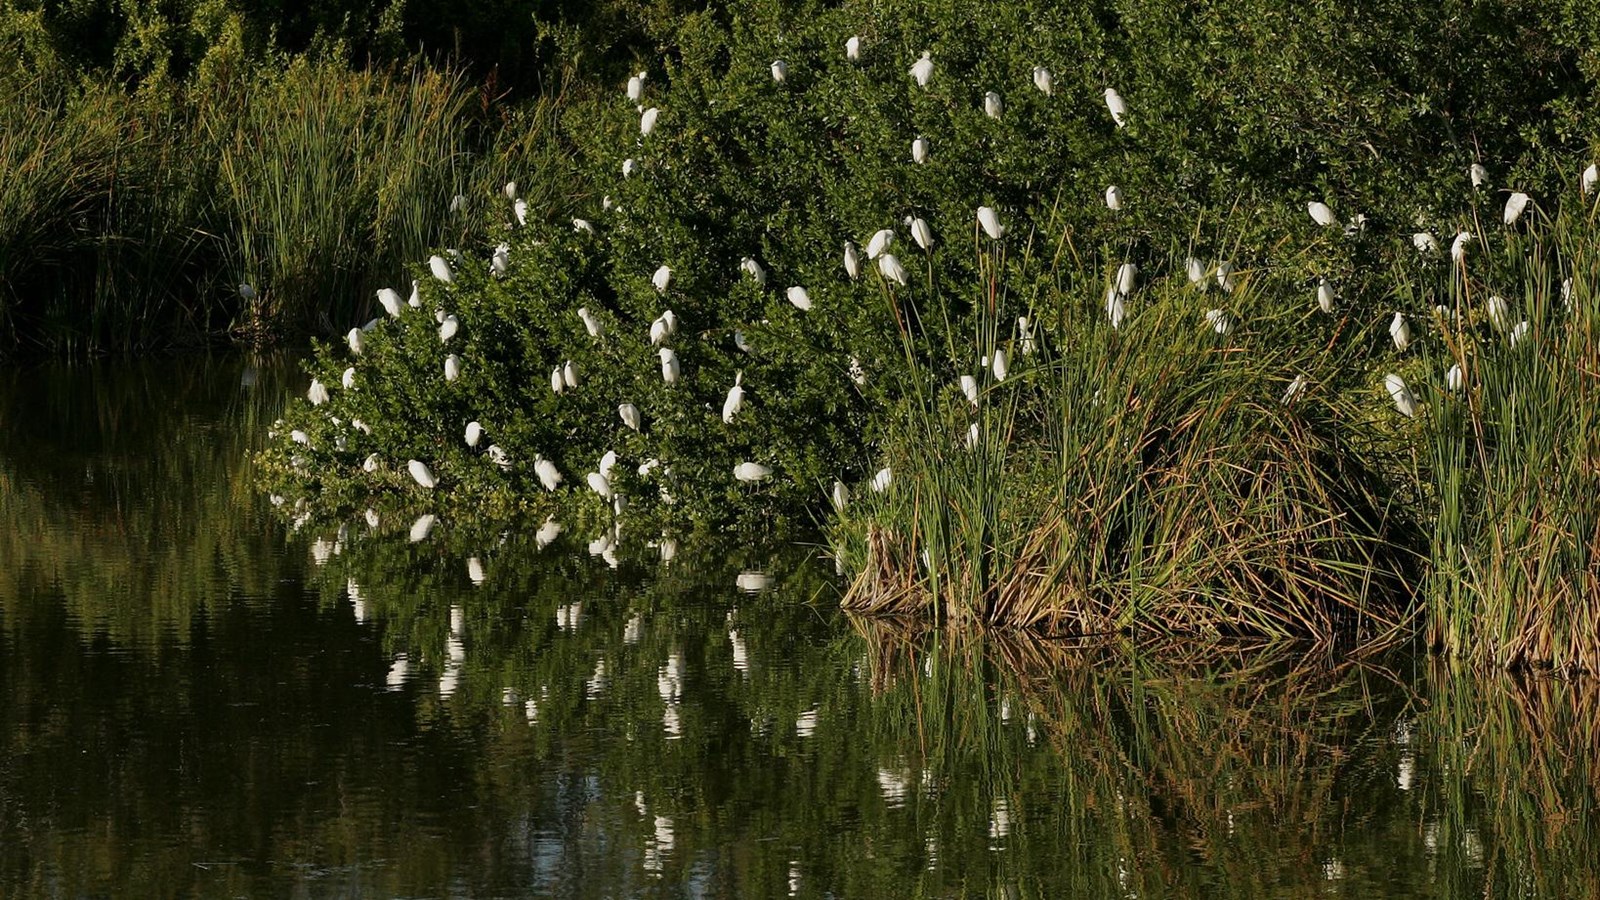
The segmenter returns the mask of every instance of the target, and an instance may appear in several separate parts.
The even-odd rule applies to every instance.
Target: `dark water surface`
[[[231,358],[13,368],[0,374],[0,896],[607,897],[1313,897],[1599,896],[1600,694],[1593,683],[1471,678],[1409,653],[1340,663],[1302,648],[1086,648],[991,641],[958,646],[841,617],[832,567],[807,548],[664,539],[625,528],[614,544],[593,532],[403,520],[289,527],[250,486],[247,453],[302,381],[290,366]]]

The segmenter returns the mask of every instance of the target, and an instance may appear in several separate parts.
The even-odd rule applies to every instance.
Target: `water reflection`
[[[0,380],[0,561],[0,894],[759,896],[1597,896],[1600,694],[1593,683],[1477,678],[1407,654],[1341,661],[1291,648],[1097,646],[966,640],[841,619],[831,565],[804,547],[696,540],[552,520],[489,527],[434,514],[417,542],[412,515],[370,508],[287,535],[248,484],[242,453],[276,416],[275,397],[304,390],[290,367],[199,360],[161,367],[22,370]]]

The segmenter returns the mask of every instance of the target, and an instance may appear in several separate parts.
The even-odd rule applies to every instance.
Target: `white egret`
[[[1402,352],[1406,350],[1411,338],[1410,326],[1402,313],[1396,312],[1388,328],[1397,350]]]
[[[1286,406],[1290,405],[1303,394],[1307,386],[1307,378],[1303,373],[1295,377],[1289,384],[1282,396],[1281,403]]]
[[[1106,105],[1115,123],[1119,128],[1124,126],[1127,113],[1127,107],[1123,99],[1115,89],[1107,87],[1104,93]]]
[[[1230,317],[1221,309],[1210,309],[1205,312],[1204,317],[1207,323],[1216,334],[1223,336],[1230,334],[1233,326]]]
[[[291,440],[296,443],[309,447],[311,446],[311,441],[309,435],[303,430],[296,429],[291,431]]]
[[[465,428],[464,437],[465,442],[469,447],[476,448],[480,442],[485,430],[479,421],[474,420],[467,423]]]
[[[399,317],[401,309],[401,300],[399,294],[391,288],[386,287],[377,291],[376,296],[384,310],[392,317]]]
[[[536,532],[536,546],[541,550],[555,540],[563,530],[563,526],[558,523],[552,518],[545,521]],[[555,490],[551,486],[548,490]],[[559,475],[556,479],[559,483]]]
[[[664,295],[667,291],[673,275],[673,271],[668,265],[662,264],[652,275],[652,283],[658,293]]]
[[[997,349],[994,354],[991,366],[991,370],[996,380],[1001,381],[1005,380],[1009,371],[1009,365],[1007,353],[1004,349]]]
[[[661,374],[665,383],[669,385],[676,384],[680,376],[680,364],[676,352],[670,348],[661,348],[659,352]]]
[[[346,390],[354,389],[356,378],[356,369],[352,366],[346,368],[342,374],[341,383]]]
[[[578,387],[578,372],[574,362],[569,359],[565,361],[562,371],[563,382],[568,389],[573,389]]]
[[[1458,363],[1452,365],[1446,374],[1445,380],[1447,389],[1454,392],[1460,392],[1464,387],[1464,375],[1461,365]]]
[[[989,91],[985,93],[983,100],[983,106],[985,114],[990,118],[996,120],[1000,119],[1003,111],[1003,105],[1001,96],[997,92]]]
[[[928,141],[925,137],[919,135],[912,143],[911,152],[912,158],[914,163],[919,164],[925,163],[929,155],[930,145]]]
[[[307,397],[314,406],[328,402],[330,398],[328,390],[319,380],[314,378],[311,382]]]
[[[1486,313],[1491,324],[1498,330],[1504,330],[1508,322],[1509,309],[1505,300],[1497,295],[1491,295],[1486,302]]]
[[[910,69],[910,73],[918,85],[925,88],[931,80],[934,68],[929,51],[924,51],[921,56]]]
[[[1419,406],[1402,377],[1392,373],[1385,376],[1385,385],[1387,390],[1394,402],[1399,413],[1409,418],[1415,416],[1419,410]]]
[[[1467,244],[1474,239],[1472,233],[1465,231],[1460,231],[1453,240],[1450,253],[1453,262],[1459,265],[1464,262]]]
[[[1119,187],[1115,185],[1110,185],[1105,192],[1105,203],[1108,209],[1114,211],[1118,211],[1122,209],[1123,196]]]
[[[506,183],[503,187],[503,194],[507,200],[515,200],[518,196],[518,186],[517,182],[513,180]]]
[[[419,282],[413,278],[411,285],[411,291],[407,301],[408,306],[414,309],[420,309],[422,305]]]
[[[625,159],[622,164],[621,170],[624,179],[631,177],[637,170],[637,164],[636,160],[630,157]]]
[[[1598,185],[1600,185],[1600,167],[1595,164],[1591,164],[1580,174],[1580,189],[1582,194],[1587,195],[1593,193]]]
[[[563,478],[556,465],[551,460],[535,455],[534,470],[542,486],[549,492],[555,491],[562,482]]]
[[[486,575],[483,565],[478,557],[470,557],[467,562],[467,571],[469,579],[474,585],[482,585],[486,579]],[[459,617],[459,607],[452,607],[452,631],[458,633],[462,630],[457,624]],[[510,692],[509,687],[505,691]]]
[[[1469,180],[1473,188],[1479,188],[1487,182],[1488,178],[1488,171],[1482,164],[1475,162],[1469,166],[1468,171]]]
[[[1315,223],[1320,226],[1328,226],[1335,223],[1336,219],[1331,209],[1327,204],[1320,201],[1311,201],[1307,203],[1307,212]]]
[[[1528,194],[1521,192],[1514,192],[1508,197],[1503,214],[1503,223],[1508,226],[1514,224],[1523,213],[1529,204],[1531,199]]]
[[[491,444],[486,448],[485,455],[490,462],[503,470],[509,470],[512,464],[509,454],[501,447],[496,444]]]
[[[1006,230],[999,220],[996,212],[993,208],[986,206],[980,206],[977,210],[977,219],[983,230],[992,240],[1002,240]]]
[[[364,472],[371,473],[376,472],[381,466],[381,459],[377,453],[372,453],[363,461],[362,468]]]
[[[526,226],[528,210],[528,205],[526,201],[520,198],[513,202],[513,212],[519,226]]]
[[[636,405],[630,402],[624,402],[618,405],[618,413],[624,425],[637,433],[641,430],[642,420],[640,411]]]
[[[1034,84],[1038,90],[1047,95],[1053,95],[1053,76],[1050,70],[1043,66],[1035,66],[1032,71],[1032,78]]]
[[[979,441],[980,433],[978,422],[974,421],[969,426],[966,436],[966,445],[968,449],[972,449],[976,447]]]
[[[926,221],[920,217],[910,218],[908,223],[911,235],[920,248],[927,250],[931,249],[933,239],[930,227]]]
[[[564,392],[566,386],[561,366],[557,365],[551,372],[550,381],[550,385],[553,392],[558,395]]]
[[[449,265],[443,257],[438,255],[431,255],[428,262],[432,276],[437,280],[446,284],[453,283],[453,274]]]
[[[597,466],[599,473],[609,479],[619,460],[618,454],[613,450],[608,450],[600,459]]]
[[[445,358],[443,367],[444,371],[444,376],[447,382],[452,382],[460,377],[461,363],[459,356],[455,354],[450,354]]]
[[[1119,266],[1116,274],[1115,283],[1117,292],[1125,296],[1132,294],[1137,280],[1138,270],[1136,264],[1128,261]]]
[[[750,483],[758,482],[771,476],[772,471],[769,467],[753,462],[746,461],[734,466],[734,476],[739,482]]]
[[[1529,320],[1523,320],[1512,328],[1509,337],[1509,345],[1514,347],[1524,339],[1526,338],[1530,331],[1531,327]]]
[[[676,315],[669,309],[652,322],[650,329],[650,339],[653,346],[660,345],[676,331]]]
[[[416,459],[410,459],[407,464],[408,472],[419,485],[426,489],[434,489],[437,485],[437,480],[426,464]]]
[[[808,311],[812,308],[813,303],[806,288],[802,286],[790,286],[786,292],[786,296],[790,303],[802,311]]]
[[[857,247],[852,242],[847,240],[843,246],[843,253],[844,267],[849,278],[856,281],[860,276],[860,257]]]
[[[750,256],[746,256],[741,260],[740,267],[743,272],[747,274],[756,282],[758,286],[765,286],[767,281],[767,275],[766,271],[757,260]]]
[[[861,42],[859,36],[852,36],[846,40],[845,49],[847,60],[854,62],[860,62],[860,52]]]
[[[734,418],[740,410],[744,401],[745,391],[742,385],[742,370],[736,373],[735,385],[730,388],[726,396],[722,409],[722,419],[725,424],[731,424]]]
[[[893,254],[885,253],[878,258],[878,265],[880,272],[886,280],[891,281],[903,287],[908,284],[908,274],[905,268]]]
[[[626,94],[629,101],[635,103],[639,102],[642,98],[644,86],[644,77],[641,75],[634,75],[629,78],[626,89]]]
[[[1416,232],[1411,237],[1412,245],[1421,253],[1428,255],[1435,255],[1441,250],[1437,240],[1430,232]]]
[[[369,435],[372,433],[371,427],[361,420],[353,418],[350,423],[353,429]]]
[[[651,134],[656,125],[660,112],[657,107],[651,107],[644,110],[641,114],[639,130],[642,137]]]
[[[1215,280],[1224,292],[1232,293],[1237,283],[1233,277],[1234,269],[1233,263],[1226,261],[1217,263]]]
[[[459,320],[454,314],[447,314],[439,326],[438,331],[439,338],[442,343],[446,343],[458,332],[460,324]]]
[[[589,336],[596,339],[602,338],[604,331],[604,325],[587,307],[579,307],[576,313],[582,321]]]
[[[1123,296],[1113,288],[1108,293],[1106,300],[1106,310],[1109,322],[1114,330],[1119,329],[1126,316],[1126,310]]]
[[[375,509],[369,507],[364,513],[364,519],[371,529],[376,530],[380,523],[380,519],[379,515]]]
[[[961,391],[973,408],[979,407],[979,386],[977,380],[973,375],[967,374],[962,374],[959,379],[959,384]]]
[[[583,218],[572,218],[572,224],[575,232],[586,233],[590,235],[597,235],[597,230],[593,223]]]
[[[847,507],[849,500],[849,491],[845,484],[841,481],[836,479],[833,484],[830,497],[832,505],[836,512],[842,512]]]
[[[1318,305],[1324,313],[1332,314],[1337,298],[1336,292],[1332,284],[1325,278],[1321,278],[1318,285],[1316,295]]]
[[[436,516],[432,514],[425,514],[420,516],[413,522],[408,535],[410,542],[416,543],[427,539],[436,523]],[[446,673],[455,671],[455,667],[448,667]],[[445,679],[441,679],[442,686]],[[452,679],[451,685],[455,684]]]
[[[506,273],[509,267],[509,256],[510,248],[508,244],[502,243],[496,247],[491,257],[491,269],[496,276],[502,275]]]
[[[364,343],[362,331],[358,328],[352,328],[347,334],[346,338],[349,348],[354,355],[360,355],[363,351]]]
[[[788,72],[788,67],[785,61],[781,59],[773,60],[770,68],[773,81],[780,84],[785,82]]]
[[[892,482],[892,471],[890,467],[885,467],[876,472],[871,481],[871,486],[874,492],[881,493],[886,492]]]
[[[869,259],[877,259],[893,244],[895,236],[893,231],[889,229],[881,229],[873,234],[867,245],[866,250]]]
[[[1200,259],[1191,256],[1186,258],[1185,263],[1186,276],[1192,285],[1204,287],[1206,272],[1206,266]]]
[[[613,498],[614,494],[610,481],[606,476],[598,472],[590,472],[585,476],[587,485],[604,500],[609,501]]]

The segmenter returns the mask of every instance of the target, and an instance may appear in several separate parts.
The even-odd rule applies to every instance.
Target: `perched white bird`
[[[552,371],[550,377],[550,385],[553,392],[558,395],[564,392],[566,387],[561,365],[557,365]]]
[[[984,94],[983,103],[984,112],[989,118],[997,120],[1001,118],[1003,107],[1002,98],[997,92],[989,91]]]
[[[1600,185],[1600,167],[1595,164],[1591,164],[1580,174],[1580,189],[1582,194],[1587,195],[1594,192],[1597,186]]]
[[[873,491],[877,493],[882,493],[887,491],[892,482],[892,470],[888,467],[884,467],[877,472],[873,477],[871,484]]]
[[[920,248],[926,250],[931,249],[933,241],[931,229],[926,221],[920,217],[910,218],[908,224],[911,235]]]
[[[777,83],[783,83],[786,79],[788,72],[788,67],[785,61],[781,59],[776,59],[771,65],[770,69],[773,80]]]
[[[1207,323],[1217,335],[1226,336],[1232,332],[1232,321],[1222,309],[1210,309],[1205,312],[1204,317]]]
[[[867,245],[866,250],[869,259],[875,259],[882,255],[893,244],[895,236],[893,231],[889,229],[881,229],[873,234]]]
[[[463,194],[458,193],[453,196],[448,206],[448,211],[453,214],[460,213],[466,209],[468,198]]]
[[[1513,192],[1507,200],[1503,215],[1503,223],[1508,226],[1515,223],[1528,206],[1531,200],[1528,194],[1521,192]]]
[[[806,288],[799,286],[792,286],[787,289],[786,296],[790,303],[802,311],[808,311],[812,308],[813,303]]]
[[[377,290],[377,298],[384,310],[392,317],[399,317],[401,310],[401,299],[398,293],[390,287]]]
[[[930,52],[924,51],[921,56],[910,69],[910,73],[918,85],[925,88],[931,80],[934,68]]]
[[[667,291],[673,275],[673,270],[668,266],[663,264],[652,274],[652,283],[658,293],[664,295]]]
[[[642,424],[642,419],[640,411],[636,405],[630,402],[625,402],[618,405],[618,413],[624,425],[635,432],[640,432]]]
[[[1486,309],[1487,317],[1492,325],[1498,330],[1503,330],[1507,327],[1509,311],[1506,301],[1498,295],[1491,295],[1486,302]]]
[[[979,441],[980,435],[980,431],[978,422],[974,421],[969,426],[966,436],[966,445],[968,449],[972,449],[976,447]]]
[[[1005,380],[1009,371],[1009,365],[1007,353],[1004,349],[997,349],[994,354],[991,366],[991,370],[996,380],[1001,381]]]
[[[861,42],[859,36],[852,36],[846,40],[845,49],[847,60],[854,62],[859,62]]]
[[[924,164],[929,156],[930,145],[926,138],[920,135],[912,142],[911,153],[914,164]]]
[[[1469,232],[1461,230],[1453,240],[1450,253],[1453,262],[1459,265],[1464,262],[1466,251],[1466,245],[1473,239],[1473,235]]]
[[[342,375],[341,382],[343,387],[348,390],[354,389],[356,380],[356,369],[352,366],[346,368]]]
[[[1307,380],[1305,374],[1299,374],[1289,384],[1282,396],[1281,403],[1286,406],[1290,405],[1303,394],[1307,386]]]
[[[1000,240],[1004,237],[1005,229],[1001,223],[995,210],[987,206],[979,206],[977,210],[977,220],[985,233],[993,240]]]
[[[600,474],[609,479],[619,460],[618,454],[613,450],[608,450],[600,459],[597,467]]]
[[[1413,234],[1411,238],[1413,246],[1421,253],[1428,255],[1433,255],[1439,252],[1440,247],[1436,238],[1430,232],[1418,232]]]
[[[758,482],[771,476],[772,471],[769,467],[753,462],[746,461],[734,466],[734,476],[738,481],[748,483]]]
[[[1123,196],[1119,187],[1115,185],[1110,185],[1105,192],[1105,201],[1107,208],[1113,211],[1118,211],[1122,209]]]
[[[1108,293],[1106,300],[1106,310],[1109,322],[1114,330],[1119,329],[1126,316],[1126,310],[1123,296],[1113,288]]]
[[[1469,166],[1468,172],[1470,183],[1473,188],[1478,188],[1484,185],[1488,179],[1488,171],[1482,164],[1475,162]]]
[[[1038,90],[1047,95],[1053,95],[1053,76],[1050,70],[1043,66],[1035,66],[1032,71],[1032,78],[1034,84]]]
[[[650,338],[652,346],[658,346],[675,333],[677,328],[677,318],[671,309],[665,311],[657,319],[653,321],[650,330]]]
[[[1104,93],[1106,105],[1115,123],[1119,128],[1124,126],[1127,113],[1127,107],[1123,99],[1115,89],[1107,87]]]
[[[536,456],[534,464],[534,470],[542,485],[548,492],[554,492],[563,481],[563,477],[554,463],[550,460]]]
[[[637,164],[636,160],[630,157],[623,160],[621,169],[624,179],[631,177],[637,170]]]
[[[629,101],[637,104],[642,98],[644,86],[644,78],[640,75],[635,75],[630,77],[627,83],[626,94]]]
[[[510,248],[508,244],[502,243],[495,248],[490,261],[492,273],[497,276],[504,275],[509,267],[509,258]]]
[[[485,455],[490,462],[503,470],[509,470],[512,464],[509,454],[501,447],[496,444],[491,444],[486,448]]]
[[[1318,305],[1324,313],[1332,314],[1337,298],[1336,292],[1333,286],[1325,277],[1319,280],[1316,295]]]
[[[432,489],[436,487],[437,480],[426,464],[416,459],[410,459],[407,465],[408,471],[415,481],[423,488]]]
[[[1118,293],[1126,296],[1132,294],[1136,283],[1138,272],[1137,266],[1131,262],[1125,262],[1118,267],[1115,279],[1115,286]]]
[[[528,205],[526,201],[520,198],[513,202],[513,212],[519,226],[526,226],[528,210]]]
[[[677,354],[670,348],[661,348],[659,352],[661,374],[665,383],[669,385],[675,384],[679,380],[680,372],[680,365]]]
[[[849,500],[849,491],[845,484],[841,481],[836,479],[833,484],[830,497],[833,507],[836,512],[841,512],[847,507]]]
[[[593,223],[583,218],[572,218],[572,224],[575,232],[586,233],[590,235],[597,235],[597,230]]]
[[[1233,263],[1226,261],[1217,263],[1215,278],[1220,288],[1227,293],[1232,293],[1237,285],[1233,276],[1234,270]]]
[[[578,387],[578,372],[574,362],[569,359],[566,361],[562,370],[562,377],[566,388],[571,389]]]
[[[518,186],[517,182],[513,180],[506,183],[503,187],[503,194],[507,200],[515,200],[518,195]]]
[[[455,354],[450,354],[445,358],[443,368],[446,381],[453,381],[460,377],[461,363],[459,356]]]
[[[1529,320],[1523,320],[1512,328],[1509,337],[1509,345],[1514,347],[1524,339],[1526,338],[1530,331],[1531,327]]]
[[[328,402],[330,398],[328,390],[319,380],[314,378],[311,382],[307,395],[308,398],[314,406]]]
[[[641,113],[640,124],[640,132],[641,136],[647,136],[652,133],[656,125],[660,112],[657,107],[651,107],[646,109]]]
[[[590,472],[585,476],[587,485],[604,500],[610,501],[615,496],[609,480],[605,475],[598,472]]]
[[[381,466],[381,459],[377,453],[371,453],[363,462],[362,467],[363,471],[369,473],[376,472]]]
[[[416,280],[412,280],[411,287],[411,291],[407,301],[408,306],[414,309],[420,309],[422,305],[419,282]]]
[[[845,271],[850,279],[855,280],[860,277],[860,257],[856,245],[847,240],[843,246],[843,258]]]
[[[959,379],[959,384],[961,391],[972,407],[978,408],[980,395],[978,381],[972,374],[962,374]]]
[[[908,284],[908,274],[905,268],[893,254],[885,253],[878,258],[878,265],[880,272],[886,280],[891,281],[903,287]]]
[[[736,373],[736,383],[728,391],[722,410],[722,419],[725,424],[731,424],[734,418],[740,410],[744,401],[745,391],[742,385],[742,370]]]
[[[1199,259],[1191,256],[1186,258],[1185,263],[1186,275],[1191,284],[1204,287],[1206,272],[1206,265]]]
[[[1032,323],[1027,316],[1018,316],[1017,321],[1017,336],[1019,349],[1023,356],[1031,355],[1035,346]]]
[[[464,437],[465,443],[470,447],[476,448],[481,440],[484,430],[480,422],[473,420],[468,423],[465,428]]]
[[[432,255],[428,261],[431,273],[435,279],[446,284],[453,283],[453,274],[449,265],[443,257],[438,255]]]
[[[767,275],[766,271],[757,260],[750,256],[746,256],[741,260],[740,267],[743,272],[747,274],[760,286],[765,286],[767,279]]]
[[[1409,418],[1417,414],[1419,406],[1402,377],[1392,373],[1385,376],[1385,386],[1394,402],[1399,413]]]
[[[430,534],[436,522],[436,516],[430,513],[419,516],[413,523],[409,531],[409,539],[413,544],[426,540]],[[445,680],[450,679],[450,687],[447,693],[454,691],[454,681],[456,669],[452,667],[447,667],[446,674],[441,680],[441,690],[444,690]]]
[[[536,542],[538,549],[543,549],[555,540],[563,530],[563,526],[556,522],[552,518],[545,521],[536,532]]]
[[[1307,205],[1307,212],[1315,223],[1320,226],[1328,226],[1336,223],[1336,219],[1330,207],[1321,201],[1309,201]]]
[[[1458,363],[1453,365],[1447,371],[1445,380],[1447,389],[1454,392],[1458,392],[1464,389],[1464,375],[1461,365]]]
[[[459,320],[453,313],[445,316],[439,326],[438,331],[439,338],[442,343],[446,343],[458,332],[460,324]]]
[[[358,328],[352,328],[347,334],[346,338],[349,348],[354,355],[361,355],[364,345],[363,332]]]
[[[598,339],[604,335],[604,325],[587,307],[579,307],[576,313],[582,321],[589,336]]]
[[[1402,313],[1396,311],[1389,327],[1389,331],[1397,350],[1402,352],[1406,350],[1412,337],[1408,322]]]

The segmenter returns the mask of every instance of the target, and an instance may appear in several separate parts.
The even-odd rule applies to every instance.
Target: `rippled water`
[[[301,380],[288,365],[227,358],[14,369],[0,375],[0,896],[249,896],[874,897],[1000,895],[1010,897],[1599,896],[1600,698],[1593,683],[1474,679],[1412,654],[1340,662],[1301,648],[1134,647],[942,640],[840,616],[831,566],[810,549],[567,528],[487,525],[386,514],[290,531],[250,483],[246,455]]]

